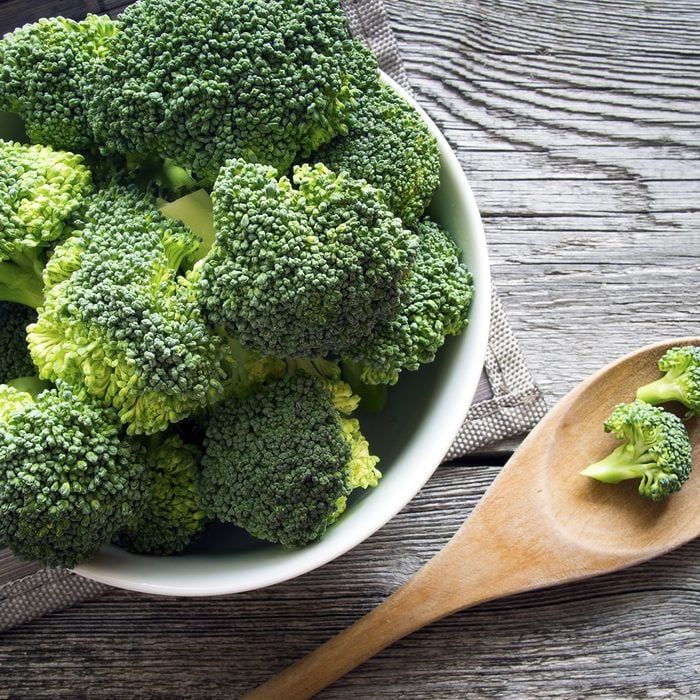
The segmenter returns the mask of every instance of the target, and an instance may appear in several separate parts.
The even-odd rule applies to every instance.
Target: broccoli
[[[132,188],[112,187],[94,194],[85,214],[85,225],[56,249],[45,270],[46,292],[36,323],[28,328],[28,341],[32,357],[42,377],[53,381],[60,379],[74,387],[85,387],[89,393],[117,409],[130,434],[154,434],[216,399],[222,390],[221,341],[208,329],[202,317],[194,289],[179,272],[183,260],[197,250],[201,242],[186,226],[166,218],[155,208],[155,200]]]
[[[309,161],[322,162],[333,171],[344,171],[354,178],[363,179],[385,193],[387,207],[402,219],[406,226],[412,226],[424,211],[439,183],[440,155],[437,142],[419,113],[392,89],[379,85],[361,98],[359,111],[353,117],[348,135],[338,137],[311,155]]]
[[[93,148],[93,137],[88,125],[85,81],[91,64],[102,59],[108,50],[109,41],[117,31],[117,24],[105,16],[88,15],[81,23],[62,17],[42,18],[37,22],[20,27],[0,41],[0,109],[18,114],[23,119],[27,135],[30,141],[72,151],[86,151]]]
[[[117,536],[116,543],[131,552],[164,555],[181,552],[205,527],[207,518],[201,506],[196,482],[201,456],[201,450],[194,445],[184,443],[178,435],[159,435],[151,438],[148,448],[147,460],[151,466],[153,484],[140,517]]]
[[[84,164],[81,156],[44,146],[31,146],[0,140],[0,300],[21,303],[35,308],[41,304],[43,286],[41,274],[44,263],[43,250],[68,233],[79,218],[86,199],[92,192],[91,174]]]
[[[658,366],[660,371],[666,373],[663,377],[638,389],[637,398],[654,405],[670,401],[677,401],[685,405],[689,410],[689,415],[700,415],[700,347],[694,346],[672,347],[659,359]]]
[[[679,490],[690,474],[692,463],[692,448],[686,428],[678,417],[662,409],[636,399],[632,404],[621,404],[616,407],[604,425],[604,430],[626,441],[602,460],[587,467],[580,473],[606,483],[617,483],[624,480],[639,478],[639,494],[656,502]]]
[[[391,318],[378,325],[369,336],[361,340],[343,355],[351,373],[367,384],[396,384],[402,369],[415,370],[423,363],[431,362],[447,336],[460,334],[467,324],[469,308],[473,294],[473,283],[471,275],[459,259],[459,251],[447,233],[434,222],[425,219],[416,226],[419,243],[418,254],[410,276],[402,286],[402,301],[397,313]]]
[[[31,393],[5,387],[0,390],[0,543],[11,548],[18,557],[52,566],[71,567],[91,557],[120,530],[138,516],[148,485],[144,448],[122,438],[116,414],[84,396],[78,396],[62,383],[55,388],[42,391],[34,398]]]
[[[27,347],[26,332],[27,326],[36,320],[36,314],[34,310],[26,306],[8,302],[0,302],[0,384],[4,384],[15,378],[33,374],[35,370]]]
[[[379,458],[371,456],[357,420],[345,417],[357,404],[357,399],[343,382],[326,380],[304,374],[292,374],[245,399],[220,403],[206,431],[200,483],[203,505],[213,516],[244,528],[256,537],[290,547],[299,547],[318,539],[345,509],[349,494],[355,489],[375,486],[381,475],[376,466]]]
[[[213,182],[225,160],[234,157],[287,169],[298,153],[310,152],[345,130],[361,90],[377,81],[377,62],[371,52],[349,36],[347,23],[337,0],[239,0],[151,0],[130,5],[120,16],[119,28],[104,59],[90,64],[88,118],[98,143],[105,144],[106,150],[171,161]]]
[[[417,243],[415,235],[403,229],[400,221],[381,203],[378,191],[363,182],[333,173],[322,165],[295,167],[293,180],[279,176],[272,167],[232,160],[224,167],[213,191],[215,243],[196,268],[199,293],[207,320],[237,338],[245,349],[281,356],[317,357],[340,351],[359,340],[398,309],[400,284],[409,274]]]

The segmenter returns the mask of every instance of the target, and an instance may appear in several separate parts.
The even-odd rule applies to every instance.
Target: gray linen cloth
[[[498,297],[494,292],[490,335],[484,370],[473,404],[445,460],[454,459],[508,437],[523,434],[535,425],[545,412],[544,401],[528,370]],[[41,569],[36,565],[19,562],[7,551],[0,551],[0,632],[19,625],[53,611],[65,608],[103,593],[110,587],[59,569]],[[341,0],[353,34],[365,41],[378,57],[381,69],[410,91],[410,86],[382,0]]]

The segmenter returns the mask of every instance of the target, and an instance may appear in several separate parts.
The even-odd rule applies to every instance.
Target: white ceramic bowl
[[[453,152],[435,125],[404,90],[385,75],[383,80],[418,108],[438,141],[441,153],[441,184],[429,209],[430,215],[450,232],[462,251],[464,259],[474,277],[475,291],[468,328],[460,337],[448,339],[434,363],[424,366],[417,372],[404,372],[398,385],[390,390],[387,408],[379,414],[360,416],[364,433],[368,437],[373,453],[380,456],[383,475],[378,487],[355,495],[350,501],[348,509],[319,542],[295,551],[261,543],[230,526],[213,527],[192,549],[178,556],[162,557],[136,555],[108,545],[92,560],[77,567],[75,573],[117,587],[155,594],[186,596],[199,596],[235,593],[264,587],[296,577],[316,568],[352,549],[389,521],[423,486],[440,463],[455,437],[474,396],[486,352],[490,307],[490,276],[485,239],[479,212],[468,182]],[[0,120],[0,138],[19,138],[16,122],[4,115]]]

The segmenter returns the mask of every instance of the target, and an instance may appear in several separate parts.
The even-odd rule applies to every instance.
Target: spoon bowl
[[[700,338],[683,338],[653,344],[615,361],[582,382],[556,405],[529,435],[496,478],[474,510],[447,545],[380,606],[315,651],[244,697],[253,698],[307,699],[396,640],[432,622],[464,608],[507,595],[591,577],[630,566],[670,551],[700,535],[700,473],[693,473],[681,490],[660,503],[639,496],[635,480],[615,485],[602,484],[579,474],[582,469],[611,452],[620,441],[603,431],[603,423],[617,404],[633,401],[637,388],[659,377],[657,361],[672,346],[700,344]],[[700,427],[697,418],[687,423],[693,446],[693,464],[700,458]]]

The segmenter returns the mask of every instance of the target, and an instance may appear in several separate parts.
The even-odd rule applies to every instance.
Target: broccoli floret
[[[91,173],[84,165],[81,156],[43,146],[31,146],[0,140],[0,300],[21,303],[35,308],[41,303],[43,286],[41,275],[44,264],[44,249],[68,233],[79,217],[86,200],[92,191]]]
[[[310,156],[310,161],[323,163],[333,171],[344,171],[358,179],[363,179],[384,192],[389,209],[402,219],[405,225],[412,226],[422,214],[439,184],[440,154],[436,140],[417,111],[392,89],[379,85],[361,98],[360,110],[354,115],[348,135],[339,136]]]
[[[692,465],[692,448],[687,431],[682,421],[675,415],[637,399],[632,404],[621,404],[616,407],[604,425],[604,430],[626,441],[604,459],[587,467],[580,473],[605,483],[617,483],[624,480],[639,478],[639,494],[656,502],[679,490],[690,474]]]
[[[671,401],[677,401],[685,405],[689,410],[689,415],[700,415],[700,347],[694,346],[683,346],[670,348],[659,360],[658,365],[660,371],[666,373],[663,377],[638,389],[636,398],[655,405]]]
[[[154,436],[149,446],[147,458],[152,474],[152,485],[140,517],[117,537],[116,543],[131,552],[164,555],[168,555],[182,551],[204,528],[208,520],[201,506],[196,482],[202,453],[196,445],[184,443],[178,435],[159,436]]]
[[[11,548],[19,558],[38,561],[46,565],[71,567],[91,557],[120,530],[138,516],[148,484],[144,448],[121,438],[117,416],[83,395],[79,397],[63,385],[42,392],[34,400],[29,393],[14,397],[21,402],[10,412],[4,410],[0,416],[0,543]]]
[[[75,387],[85,387],[89,393],[115,408],[130,434],[159,432],[215,399],[222,392],[221,342],[206,326],[193,288],[179,272],[182,261],[198,249],[200,242],[185,225],[165,218],[155,207],[155,201],[134,189],[116,187],[97,192],[85,213],[86,225],[58,247],[47,266],[45,299],[36,323],[29,327],[28,340],[32,357],[43,379],[62,380]]]
[[[33,374],[35,371],[27,345],[27,326],[36,320],[36,311],[26,306],[9,302],[0,302],[0,384],[4,384],[13,379]]]
[[[419,243],[418,254],[410,276],[402,287],[402,301],[397,313],[393,317],[382,323],[365,339],[358,343],[344,355],[350,365],[351,371],[367,384],[396,384],[402,369],[417,370],[421,364],[433,361],[438,350],[443,344],[447,335],[458,335],[466,327],[473,290],[472,276],[460,261],[458,249],[447,233],[434,222],[425,219],[416,226]]]
[[[382,203],[377,190],[363,182],[333,173],[322,165],[295,167],[293,180],[279,176],[272,167],[232,160],[222,171],[213,192],[216,242],[198,266],[197,286],[208,321],[236,337],[244,348],[271,355],[315,357],[337,352],[355,343],[398,309],[400,283],[407,277],[415,254],[416,239]]]
[[[57,148],[75,151],[91,149],[93,140],[88,124],[85,82],[90,65],[106,54],[109,42],[117,30],[117,24],[105,16],[88,15],[85,20],[78,22],[62,17],[42,18],[37,22],[20,27],[0,41],[0,109],[18,114],[23,119],[28,138],[34,143],[48,144]]]
[[[26,407],[34,402],[33,394],[21,385],[17,385],[13,382],[6,384],[0,384],[0,424],[7,421],[16,412],[21,411]]]
[[[358,404],[346,384],[301,374],[286,377],[243,400],[220,403],[207,429],[200,481],[200,489],[205,508],[222,521],[234,523],[259,538],[291,547],[302,546],[321,537],[327,529],[345,510],[347,498],[354,489],[375,486],[381,475],[376,466],[379,459],[369,454],[369,446],[360,431],[359,422],[344,415]]]
[[[120,30],[111,42],[108,57],[94,64],[88,80],[91,87],[89,119],[98,142],[117,152],[169,159],[212,181],[227,158],[241,158],[286,169],[299,152],[312,151],[345,129],[361,89],[377,80],[377,63],[370,51],[349,37],[346,20],[336,0],[304,0],[296,3],[283,0],[153,0],[131,4],[120,17]]]

